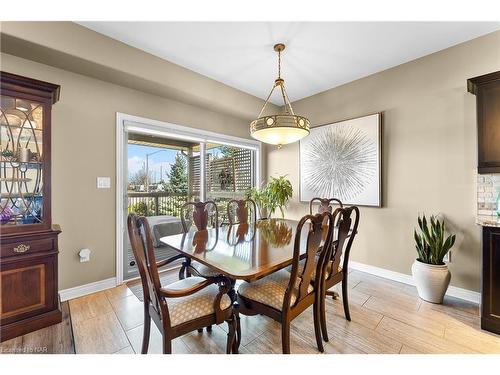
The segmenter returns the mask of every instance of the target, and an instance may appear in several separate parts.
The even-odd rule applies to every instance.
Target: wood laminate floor
[[[62,316],[62,322],[58,324],[38,330],[22,336],[0,343],[0,353],[5,354],[73,354],[75,351],[71,320],[68,301],[61,304]]]
[[[423,353],[500,353],[500,337],[480,329],[479,309],[477,305],[458,299],[446,297],[442,305],[427,303],[419,298],[415,288],[410,286],[356,271],[352,271],[349,276],[349,293],[352,322],[346,321],[343,314],[342,301],[327,298],[327,321],[330,340],[325,346],[325,353],[398,353],[402,354]],[[70,315],[63,322],[64,329],[58,328],[59,334],[46,334],[34,333],[3,343],[1,348],[31,345],[37,340],[40,346],[49,345],[54,352],[99,353],[133,354],[140,351],[143,326],[142,304],[129,288],[137,288],[138,281],[69,301]],[[280,325],[264,316],[241,317],[242,337],[241,353],[281,353]],[[213,327],[212,332],[193,332],[173,341],[173,353],[224,353],[227,331],[226,324]],[[313,329],[312,309],[308,309],[291,323],[291,353],[317,353]],[[149,353],[161,353],[161,336],[153,323]],[[177,280],[177,270],[162,274],[162,281],[169,282]],[[63,332],[68,332],[68,321],[74,335],[74,347],[68,343]]]

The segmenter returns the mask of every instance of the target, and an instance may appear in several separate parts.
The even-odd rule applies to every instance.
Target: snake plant
[[[424,263],[436,265],[443,265],[445,256],[454,245],[456,237],[455,235],[450,235],[445,240],[445,227],[444,220],[439,220],[433,214],[430,218],[430,226],[424,214],[422,217],[418,216],[418,225],[420,230],[420,234],[414,229],[414,237],[416,244],[416,248],[418,255],[418,260]]]

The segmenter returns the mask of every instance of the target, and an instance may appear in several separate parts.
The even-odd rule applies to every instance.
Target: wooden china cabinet
[[[58,236],[60,229],[51,223],[51,108],[59,99],[60,86],[4,72],[0,72],[0,221],[0,341],[3,341],[62,321],[58,295]]]

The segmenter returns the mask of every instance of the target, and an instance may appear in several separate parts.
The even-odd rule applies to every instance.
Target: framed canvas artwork
[[[381,113],[371,115],[324,125],[311,128],[310,135],[300,141],[300,200],[306,202],[315,197],[326,198],[339,198],[344,204],[351,205],[372,206],[381,207]]]

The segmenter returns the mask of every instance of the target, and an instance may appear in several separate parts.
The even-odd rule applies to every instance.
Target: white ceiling
[[[284,42],[287,46],[282,59],[282,75],[285,80],[291,101],[306,97],[432,53],[491,32],[500,29],[500,22],[256,22],[80,22],[81,25],[137,48],[258,97],[265,99],[277,74],[277,57],[272,48],[275,43]],[[272,98],[275,104],[282,104],[278,95]]]

